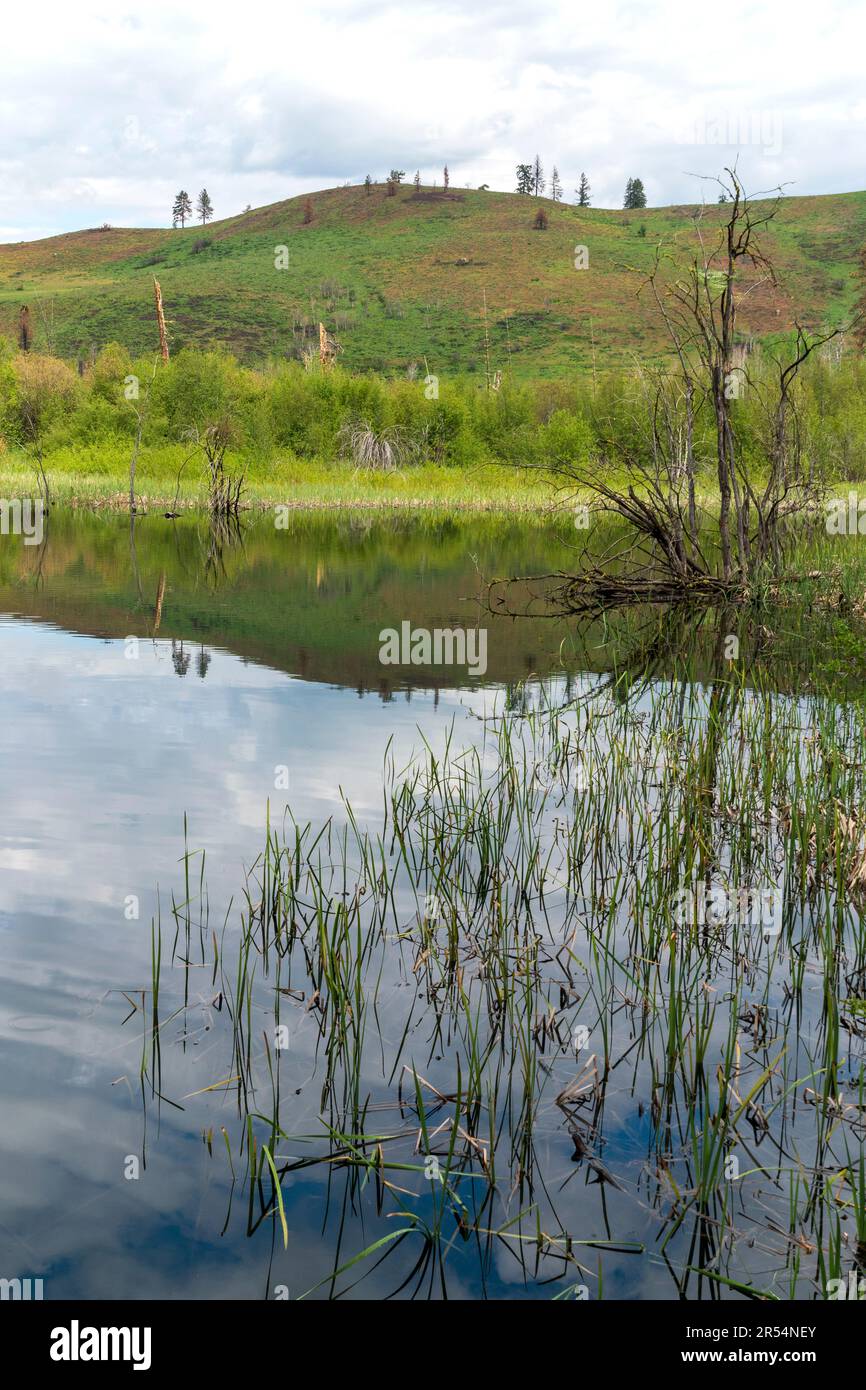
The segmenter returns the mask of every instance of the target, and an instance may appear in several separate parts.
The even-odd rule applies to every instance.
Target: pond
[[[697,661],[687,681],[664,669],[628,691],[606,677],[613,662],[604,623],[582,633],[550,616],[492,616],[484,602],[490,578],[567,570],[575,547],[564,522],[299,513],[283,531],[266,515],[217,533],[200,519],[56,513],[39,548],[0,537],[0,762],[6,814],[0,835],[0,1090],[0,1276],[42,1278],[46,1298],[715,1298],[756,1286],[779,1297],[813,1298],[863,1263],[863,1073],[866,958],[847,847],[815,826],[821,807],[862,798],[862,710],[855,700],[802,694],[786,667],[771,690],[757,681],[726,694]],[[419,644],[415,660],[382,661],[383,630],[485,634],[484,653]],[[711,889],[712,912],[675,909],[697,882]]]

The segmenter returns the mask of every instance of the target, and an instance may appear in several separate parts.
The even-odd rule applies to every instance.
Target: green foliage
[[[59,359],[36,353],[16,354],[10,363],[11,372],[4,373],[0,381],[0,414],[11,441],[23,446],[45,445],[54,431],[60,428],[61,422],[73,416],[82,394],[81,385],[75,373]]]
[[[132,359],[126,349],[116,343],[110,343],[99,353],[89,373],[89,381],[92,395],[118,406],[124,398],[124,384],[127,377],[133,373]]]
[[[422,465],[467,470],[491,464],[544,469],[566,461],[596,462],[609,476],[635,459],[650,462],[653,380],[638,369],[530,383],[506,379],[499,390],[487,390],[482,375],[391,379],[281,361],[257,371],[243,366],[224,350],[183,349],[165,365],[150,357],[133,360],[123,347],[109,343],[82,377],[61,360],[38,354],[16,355],[0,345],[0,435],[9,449],[31,444],[34,428],[47,453],[101,447],[124,460],[142,413],[144,455],[185,445],[192,435],[217,425],[228,429],[232,453],[260,470],[276,472],[287,462],[336,464],[347,458],[346,440],[360,425],[377,435],[400,439],[400,468]],[[866,477],[866,361],[856,353],[810,361],[795,388],[794,398],[801,432],[817,477],[853,481]],[[743,395],[734,402],[733,422],[741,455],[759,477],[771,443],[772,422],[764,410],[768,384],[787,355],[782,340],[773,349],[755,351],[748,357]],[[695,398],[695,456],[707,488],[714,487],[714,422],[709,402]],[[138,395],[128,398],[129,383],[137,383]]]
[[[629,178],[626,187],[623,204],[624,209],[642,209],[647,207],[647,199],[641,178]]]
[[[206,352],[184,349],[157,373],[153,388],[155,410],[162,418],[168,438],[179,439],[192,428],[203,430],[224,417],[230,417],[241,429],[244,422],[245,408],[255,387],[255,375],[240,368],[231,356],[218,351]]]

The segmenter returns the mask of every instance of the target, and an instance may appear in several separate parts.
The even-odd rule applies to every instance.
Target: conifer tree
[[[527,163],[517,164],[516,170],[517,182],[517,193],[524,195],[530,195],[532,192],[532,166]]]
[[[185,225],[185,222],[192,217],[193,210],[191,201],[189,195],[185,190],[180,190],[176,196],[173,207],[173,224],[176,228],[179,223],[182,229]]]
[[[536,197],[540,196],[543,192],[546,185],[543,168],[539,155],[537,153],[534,163],[532,173],[532,191]]]
[[[647,207],[647,201],[645,191],[641,179],[637,178],[634,179],[630,178],[627,183],[623,206],[625,209],[640,209]]]
[[[196,206],[196,210],[199,218],[203,226],[213,217],[213,206],[208,193],[206,189],[202,189],[199,194]]]

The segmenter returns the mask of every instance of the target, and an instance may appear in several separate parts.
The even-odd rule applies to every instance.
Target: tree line
[[[388,196],[394,196],[398,187],[406,176],[405,171],[392,167],[385,181],[385,185]],[[365,193],[370,194],[375,185],[375,179],[368,173],[364,180]],[[443,188],[447,192],[450,186],[450,176],[447,164],[443,167]],[[420,170],[416,170],[413,180],[416,193],[420,191],[421,185],[421,177]]]
[[[518,194],[537,197],[543,194],[548,185],[540,156],[537,153],[533,162],[517,164],[516,169],[517,184],[516,189]],[[625,209],[645,208],[648,204],[644,187],[641,178],[629,178],[626,185],[623,203]],[[578,187],[574,190],[577,196],[577,205],[583,207],[591,206],[591,186],[585,172],[581,172]],[[562,201],[562,185],[557,166],[553,165],[549,186],[551,199],[555,202]]]
[[[188,221],[192,221],[194,213],[203,226],[214,217],[213,205],[207,190],[203,188],[198,195],[194,210],[192,200],[186,190],[180,190],[175,197],[172,210],[172,226],[184,228]],[[532,163],[521,163],[516,166],[517,184],[516,191],[522,195],[540,197],[548,187],[548,183],[540,156],[536,155]],[[641,178],[628,178],[623,203],[625,209],[645,208],[648,202]],[[578,186],[575,190],[578,206],[587,207],[591,205],[591,186],[585,172],[581,172]],[[549,183],[549,197],[555,202],[563,201],[563,187],[557,166],[553,165]],[[406,176],[403,170],[392,168],[386,181],[386,191],[392,197]],[[443,170],[443,189],[448,192],[450,184],[449,170],[446,164]],[[374,179],[368,174],[364,181],[365,190],[369,195],[374,185]],[[416,171],[413,181],[416,192],[421,188],[420,171]]]

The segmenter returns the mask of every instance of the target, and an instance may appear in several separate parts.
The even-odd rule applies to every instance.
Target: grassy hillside
[[[312,221],[304,222],[305,198],[296,198],[211,224],[206,230],[94,229],[29,243],[0,245],[0,333],[14,338],[20,306],[29,305],[37,348],[66,356],[85,355],[115,339],[137,353],[155,345],[151,277],[161,279],[173,346],[223,344],[247,362],[295,354],[316,343],[320,318],[342,343],[342,361],[348,369],[405,372],[412,364],[436,373],[484,371],[483,299],[487,299],[491,365],[517,377],[558,376],[577,366],[606,366],[656,351],[664,341],[650,294],[637,293],[660,239],[684,256],[695,244],[693,205],[629,212],[575,207],[495,192],[399,189],[393,198],[379,185],[369,195],[360,187],[338,188],[312,195]],[[857,295],[857,265],[866,237],[866,193],[787,199],[762,239],[780,278],[777,289],[760,282],[743,301],[740,327],[760,337],[785,330],[796,316],[813,329],[845,320]],[[589,270],[574,269],[574,246],[589,248]],[[712,206],[704,214],[705,234],[717,223],[724,211]],[[535,230],[532,222],[540,204],[550,217],[547,230]],[[275,247],[289,248],[289,268],[275,269]]]

